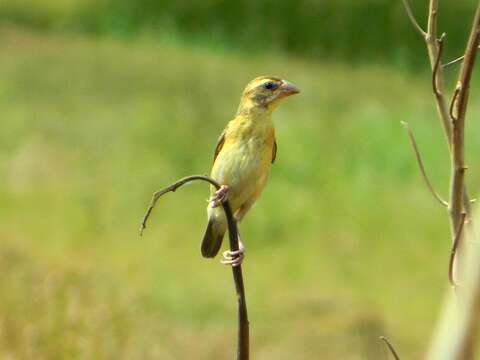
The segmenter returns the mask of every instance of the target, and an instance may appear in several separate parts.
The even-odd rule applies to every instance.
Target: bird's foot
[[[210,205],[213,209],[217,207],[227,200],[228,196],[228,193],[229,189],[227,185],[222,185],[215,193],[210,200]]]
[[[240,241],[239,246],[239,250],[234,251],[228,250],[223,252],[223,258],[221,261],[222,264],[227,265],[234,267],[241,265],[244,259],[244,247],[242,243]]]

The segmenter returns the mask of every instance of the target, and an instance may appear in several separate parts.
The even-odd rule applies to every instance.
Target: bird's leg
[[[217,207],[227,200],[228,194],[229,189],[227,185],[222,185],[214,194],[211,198],[210,201],[210,205],[213,209]]]
[[[239,266],[243,262],[244,256],[244,251],[245,249],[243,244],[240,238],[240,234],[238,234],[239,250],[234,251],[228,250],[223,252],[223,258],[220,262],[225,265],[230,265],[233,267]]]

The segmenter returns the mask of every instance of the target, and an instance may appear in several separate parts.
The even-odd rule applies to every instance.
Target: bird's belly
[[[212,177],[222,184],[229,186],[229,198],[234,211],[247,202],[254,201],[260,193],[265,185],[267,179],[271,164],[272,149],[268,149],[265,145],[261,146],[252,142],[246,144],[229,146],[226,150],[224,147],[218,157],[212,170]]]

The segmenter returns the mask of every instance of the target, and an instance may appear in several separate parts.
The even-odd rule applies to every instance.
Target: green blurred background
[[[378,338],[382,334],[392,339],[403,358],[420,358],[428,344],[447,285],[447,266],[450,247],[447,214],[431,197],[420,179],[401,121],[408,120],[414,129],[430,176],[438,190],[446,195],[449,169],[447,150],[434,105],[424,44],[409,24],[398,1],[249,1],[5,0],[0,1],[0,275],[0,358],[16,359],[231,359],[235,345],[235,297],[230,271],[217,262],[202,259],[197,248],[205,225],[206,185],[191,185],[161,200],[142,239],[138,235],[139,223],[153,191],[186,175],[208,173],[217,136],[235,112],[243,86],[259,74],[277,74],[297,84],[303,93],[286,101],[275,113],[279,151],[266,191],[241,227],[248,254],[244,268],[251,325],[252,351],[254,359],[387,359],[389,355]],[[473,10],[473,1],[441,2],[440,29],[447,32],[446,59],[461,54]],[[480,151],[479,127],[480,104],[472,92],[467,131],[468,183],[475,190],[480,178],[473,155]],[[422,24],[427,4],[418,0],[412,3]],[[448,85],[451,89],[458,68],[447,68]]]

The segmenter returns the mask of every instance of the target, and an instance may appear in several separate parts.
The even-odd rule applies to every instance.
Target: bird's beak
[[[293,84],[285,80],[282,80],[282,82],[279,88],[280,92],[280,97],[284,97],[294,95],[300,93],[300,90]]]

